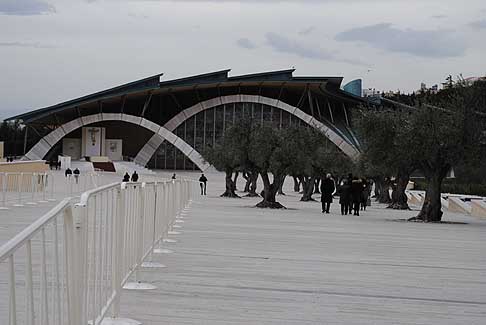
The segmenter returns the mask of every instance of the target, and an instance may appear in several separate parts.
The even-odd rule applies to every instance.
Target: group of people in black
[[[339,195],[339,201],[341,208],[341,215],[353,214],[359,217],[359,212],[366,210],[366,206],[370,205],[370,201],[372,182],[364,178],[359,178],[350,174],[345,178],[342,179],[336,189],[336,184],[331,174],[327,174],[325,179],[322,180],[320,189],[321,191],[322,213],[329,213],[330,205],[332,203],[334,194]]]
[[[50,170],[54,170],[52,169],[59,170],[61,167],[61,163],[60,161],[50,160],[49,162],[49,166]]]
[[[135,170],[131,176],[130,175],[127,171],[125,174],[123,178],[123,182],[137,182],[139,178],[139,176],[137,172]]]
[[[78,168],[75,168],[73,172],[69,167],[65,170],[65,177],[71,177],[73,174],[75,179],[76,184],[78,184],[79,181],[80,171]]]

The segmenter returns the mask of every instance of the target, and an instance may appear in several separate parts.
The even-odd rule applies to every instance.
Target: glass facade
[[[223,136],[226,129],[232,126],[235,122],[244,118],[252,116],[255,121],[278,128],[283,128],[293,125],[305,125],[301,120],[287,112],[277,108],[262,104],[254,103],[232,103],[218,106],[201,112],[191,117],[177,127],[173,132],[200,153],[203,152],[206,146],[212,146]],[[179,150],[174,146],[165,140],[154,155],[149,163],[149,168],[160,169],[196,170],[197,166]]]

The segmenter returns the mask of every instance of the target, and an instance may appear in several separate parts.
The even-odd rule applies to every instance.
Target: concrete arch
[[[150,121],[144,118],[126,114],[118,113],[100,113],[87,116],[83,116],[64,124],[45,136],[30,149],[25,155],[25,159],[32,160],[36,160],[43,159],[45,156],[54,145],[69,133],[81,127],[98,122],[109,121],[121,121],[141,126],[155,133],[150,140],[144,147],[150,144],[156,145],[152,140],[154,138],[161,143],[165,140],[171,143],[182,152],[199,168],[204,171],[209,168],[209,164],[205,161],[199,153],[182,139],[164,127]],[[154,153],[158,146],[153,149]]]
[[[223,96],[204,101],[184,110],[179,113],[164,125],[166,129],[172,132],[186,120],[200,112],[225,104],[242,103],[250,103],[263,104],[281,109],[300,119],[321,132],[343,152],[353,160],[357,159],[361,152],[354,146],[349,143],[340,135],[310,115],[297,108],[279,100],[267,97],[255,95],[242,95],[235,95]],[[158,148],[157,144],[160,145],[163,140],[159,142],[155,134],[140,151],[137,155],[135,161],[140,164],[145,166]]]

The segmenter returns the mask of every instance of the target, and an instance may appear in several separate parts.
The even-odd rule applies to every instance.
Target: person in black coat
[[[201,174],[201,177],[199,179],[201,191],[201,195],[206,195],[207,181],[207,179],[204,174]]]
[[[134,171],[131,177],[131,181],[133,182],[137,182],[139,178],[139,176],[136,171]]]
[[[368,182],[366,178],[364,178],[363,181],[363,187],[361,203],[361,211],[366,210],[366,205],[367,207],[368,203],[371,193],[371,186],[369,182]]]
[[[77,185],[79,181],[80,171],[78,168],[75,168],[75,170],[73,172],[76,183]]]
[[[325,179],[321,182],[321,186],[320,190],[321,190],[322,213],[329,213],[330,205],[332,202],[333,198],[333,194],[335,190],[335,186],[334,181],[331,176],[331,174],[327,174]]]
[[[346,215],[352,211],[351,206],[351,187],[348,180],[346,178],[340,188],[340,197],[339,202],[341,206],[341,213],[342,215]]]
[[[363,190],[363,185],[362,180],[357,178],[358,177],[354,177],[351,186],[351,194],[353,205],[354,215],[359,216],[359,212],[360,206]]]
[[[123,182],[129,182],[130,180],[130,174],[129,176],[128,172],[126,172],[123,178]]]

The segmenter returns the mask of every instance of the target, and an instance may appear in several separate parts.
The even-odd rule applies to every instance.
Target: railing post
[[[18,203],[16,204],[13,205],[17,207],[21,207],[25,206],[22,204],[22,197],[23,179],[23,173],[20,173],[17,178],[17,183],[18,199]]]
[[[146,184],[143,182],[139,190],[139,198],[140,202],[138,214],[138,218],[139,222],[138,221],[137,250],[137,266],[141,266],[143,259],[144,252],[143,249],[144,226],[145,214],[145,188]],[[137,267],[135,276],[137,283],[139,280],[139,267]]]
[[[112,235],[114,251],[112,257],[112,291],[116,294],[112,305],[111,314],[111,318],[118,318],[120,311],[120,298],[122,290],[122,284],[121,286],[122,277],[121,270],[122,266],[123,252],[124,224],[126,217],[125,215],[126,211],[125,206],[126,194],[125,192],[126,184],[122,183],[118,189],[116,195],[116,200],[117,212],[113,221],[113,233]]]
[[[64,212],[64,229],[66,248],[66,269],[67,275],[68,317],[70,324],[74,324],[79,325],[87,323],[86,295],[88,286],[86,277],[87,259],[87,242],[86,238],[88,233],[87,224],[87,207],[84,205],[76,204],[73,211],[71,207],[67,208]]]
[[[31,200],[30,202],[26,202],[27,205],[36,205],[34,194],[35,192],[35,180],[36,174],[34,173],[32,173],[30,179],[30,186],[31,196]],[[29,185],[28,183],[27,185]]]
[[[70,194],[71,197],[73,193],[73,186],[72,175],[68,175],[67,179],[69,184]]]
[[[54,178],[54,174],[52,173],[50,173],[50,185],[51,189],[50,193],[51,191],[50,198],[49,197],[48,201],[55,201],[54,194],[54,183],[55,185]]]
[[[8,209],[6,205],[6,198],[8,186],[8,173],[1,173],[2,177],[2,206],[0,206],[0,210],[4,210]]]
[[[42,199],[38,202],[41,203],[47,203],[48,201],[46,200],[47,182],[47,173],[43,173],[45,174],[42,174],[41,181]]]
[[[13,255],[11,255],[8,260],[9,268],[9,285],[10,283],[9,290],[9,325],[17,325],[16,297],[15,286],[15,276],[14,259]]]

